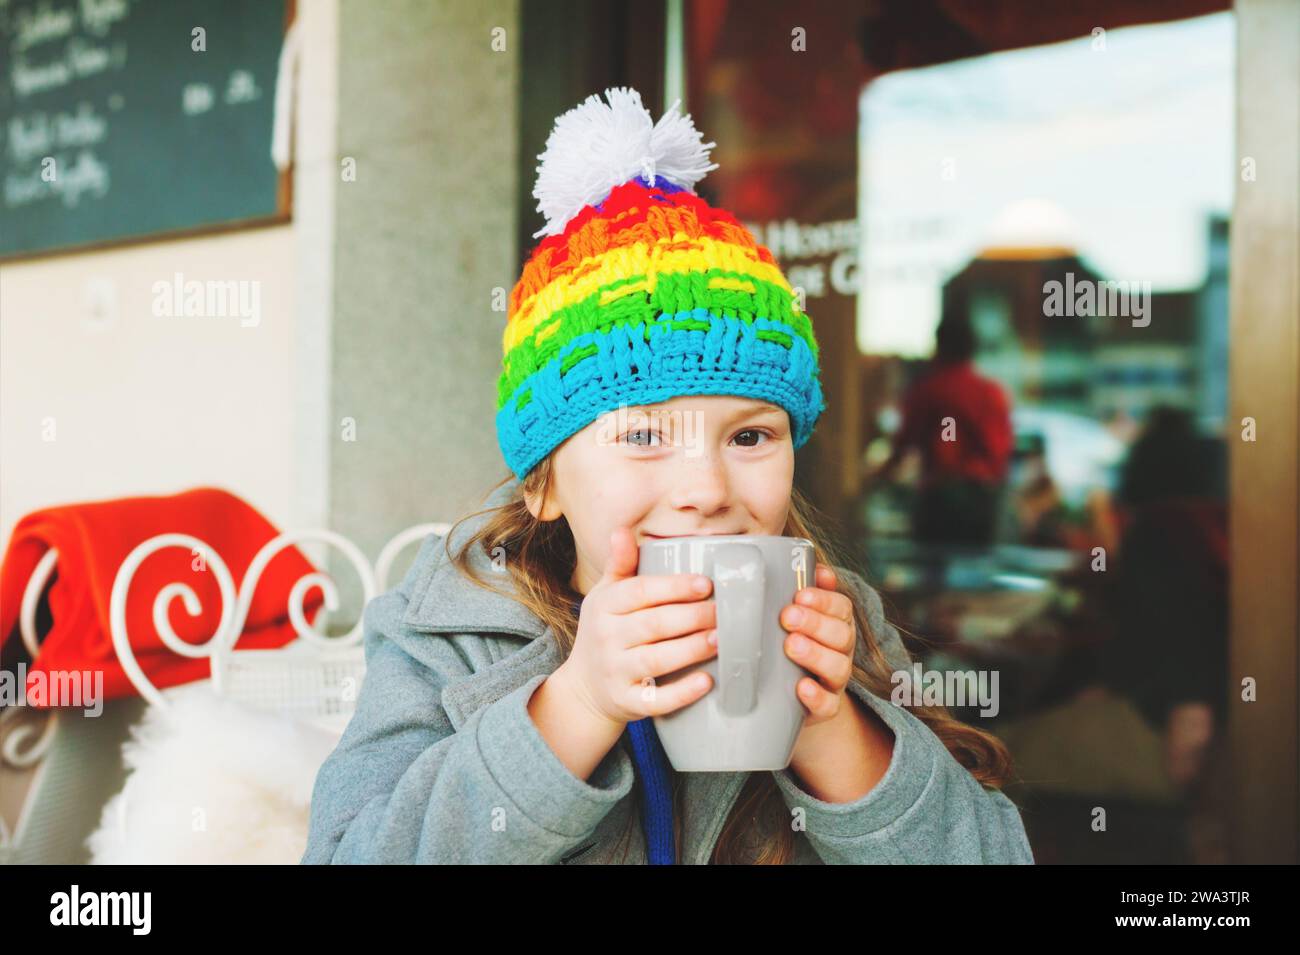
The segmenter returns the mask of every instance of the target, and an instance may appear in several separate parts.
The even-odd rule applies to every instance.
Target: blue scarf
[[[672,865],[676,863],[673,818],[672,770],[654,726],[653,717],[647,717],[628,722],[625,733],[630,740],[638,777],[642,784],[643,800],[641,819],[647,847],[648,862],[652,865]],[[580,600],[575,606],[576,613],[581,605]]]

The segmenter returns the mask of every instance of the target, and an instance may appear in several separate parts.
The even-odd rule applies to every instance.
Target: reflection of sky
[[[859,299],[858,339],[863,351],[928,355],[938,317],[940,286],[996,234],[1047,239],[1068,223],[1075,249],[1107,279],[1150,282],[1155,291],[1194,287],[1205,277],[1206,214],[1230,210],[1235,172],[1233,145],[1234,20],[1227,12],[1183,21],[1106,31],[1104,50],[1094,50],[1092,37],[888,74],[868,85],[862,98],[860,220],[865,223],[863,293]],[[1047,200],[1029,208],[1057,207],[1056,223],[1037,222],[1031,213],[1005,223],[1006,208],[1024,198]]]
[[[1016,433],[1036,433],[1043,437],[1047,469],[1063,499],[1073,507],[1084,506],[1088,492],[1098,487],[1114,488],[1116,470],[1125,454],[1125,444],[1103,425],[1089,418],[1055,410],[1017,405],[1011,410]]]

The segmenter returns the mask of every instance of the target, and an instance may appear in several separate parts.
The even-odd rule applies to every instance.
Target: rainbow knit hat
[[[676,103],[655,125],[635,89],[607,89],[608,106],[596,94],[558,118],[542,155],[535,195],[548,221],[509,298],[496,417],[498,440],[507,465],[521,479],[559,444],[606,412],[690,394],[743,396],[769,400],[789,412],[795,449],[806,443],[824,407],[817,346],[809,317],[800,310],[793,291],[771,255],[729,212],[711,207],[691,190],[709,169],[707,148],[689,117],[679,115]]]

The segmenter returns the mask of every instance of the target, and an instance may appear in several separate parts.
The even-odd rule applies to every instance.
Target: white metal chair
[[[159,690],[143,672],[131,647],[125,619],[126,599],[134,574],[147,556],[165,547],[184,547],[202,558],[217,580],[222,602],[217,631],[201,645],[182,641],[168,622],[169,603],[178,596],[191,616],[201,613],[201,603],[192,588],[179,582],[165,585],[155,597],[152,617],[163,644],[180,656],[209,659],[211,690],[219,696],[261,710],[299,719],[339,734],[351,716],[364,671],[363,624],[360,618],[346,635],[329,637],[309,625],[302,607],[312,586],[321,588],[326,612],[338,611],[338,591],[331,577],[321,572],[306,573],[290,590],[287,613],[298,639],[276,650],[239,649],[236,644],[251,607],[253,593],[266,566],[283,548],[310,540],[338,547],[356,570],[362,585],[363,605],[388,588],[388,575],[401,550],[431,534],[446,535],[449,523],[425,523],[403,530],[382,548],[373,568],[352,541],[325,529],[281,533],[257,552],[238,589],[224,561],[205,541],[183,533],[160,534],[141,543],[126,557],[115,576],[110,601],[110,629],[114,648],[126,674],[149,706],[169,707],[168,690]],[[108,741],[97,747],[81,737],[93,731],[86,720],[75,720],[77,734],[66,734],[65,748],[78,750],[78,757],[43,763],[59,745],[61,727],[70,718],[51,709],[40,731],[24,726],[15,727],[0,750],[0,760],[17,769],[36,768],[37,774],[12,834],[0,819],[0,861],[76,861],[34,858],[21,850],[26,836],[40,832],[42,844],[67,826],[54,825],[40,814],[64,812],[78,797],[64,790],[77,786],[73,768],[91,752],[103,759]],[[28,652],[34,660],[40,648],[35,619],[40,597],[58,562],[58,550],[50,549],[38,563],[24,591],[19,620],[20,634]],[[7,708],[0,719],[6,722],[17,718],[19,706]],[[60,851],[77,842],[56,839]]]

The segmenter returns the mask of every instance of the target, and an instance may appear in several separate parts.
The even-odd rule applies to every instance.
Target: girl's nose
[[[675,481],[671,504],[677,509],[695,509],[704,515],[710,515],[725,507],[729,499],[729,485],[725,468],[715,455],[703,455],[695,458],[686,458],[680,466],[680,471]]]

